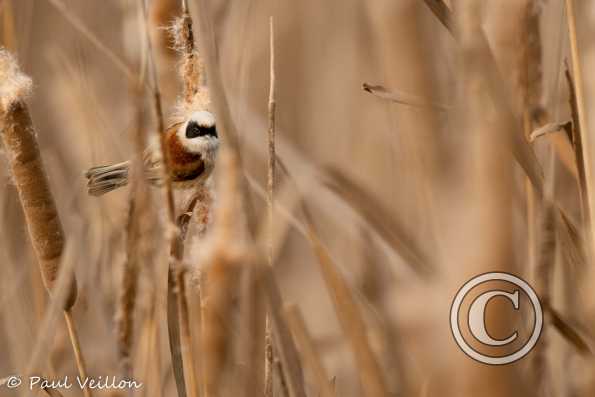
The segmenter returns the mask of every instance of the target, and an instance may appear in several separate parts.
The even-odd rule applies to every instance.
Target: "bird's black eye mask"
[[[188,123],[185,133],[186,138],[190,139],[200,137],[207,136],[214,137],[218,137],[215,125],[209,127],[201,126],[194,121]]]

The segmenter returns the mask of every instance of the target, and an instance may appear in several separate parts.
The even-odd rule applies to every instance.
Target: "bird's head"
[[[178,128],[177,135],[180,142],[187,151],[193,154],[201,154],[204,159],[212,157],[218,148],[219,142],[214,115],[208,111],[196,111]]]

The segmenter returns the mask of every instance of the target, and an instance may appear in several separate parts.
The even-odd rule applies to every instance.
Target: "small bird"
[[[170,165],[170,176],[174,189],[192,189],[205,181],[211,174],[214,168],[219,141],[213,114],[205,110],[192,113],[188,120],[171,125],[165,132],[165,149],[169,155]],[[130,160],[111,165],[92,167],[84,174],[88,180],[88,194],[95,196],[99,196],[128,184],[129,176]],[[156,147],[150,147],[145,152],[144,159],[145,175],[149,182],[158,186],[162,183],[162,162],[160,150]]]

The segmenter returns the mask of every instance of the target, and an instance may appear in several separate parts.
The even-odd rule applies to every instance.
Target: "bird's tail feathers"
[[[121,163],[104,166],[98,166],[90,168],[85,174],[85,176],[88,180],[88,194],[95,196],[99,196],[119,188],[128,184],[129,162],[127,161]]]

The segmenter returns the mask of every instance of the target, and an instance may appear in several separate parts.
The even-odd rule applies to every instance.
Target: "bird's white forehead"
[[[215,125],[215,118],[213,114],[211,112],[207,111],[197,111],[192,113],[189,119],[189,122],[192,121],[196,122],[199,126],[210,127]]]

